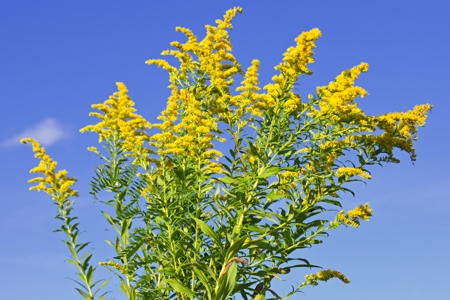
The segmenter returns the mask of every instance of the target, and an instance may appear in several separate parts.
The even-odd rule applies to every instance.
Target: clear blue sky
[[[221,17],[227,9],[237,5],[244,7],[244,14],[236,16],[231,34],[235,54],[245,68],[254,57],[261,61],[261,81],[265,84],[274,73],[273,67],[281,60],[281,55],[299,33],[318,26],[324,35],[317,43],[316,63],[311,67],[315,75],[301,79],[299,88],[302,95],[313,92],[316,85],[325,85],[343,70],[364,61],[370,64],[369,73],[362,75],[358,83],[369,91],[370,96],[358,101],[368,115],[408,110],[416,104],[430,103],[435,106],[424,128],[420,130],[417,144],[418,160],[413,166],[405,153],[399,153],[402,164],[373,168],[373,179],[366,185],[355,185],[356,198],[346,198],[344,203],[346,210],[369,201],[374,210],[374,217],[359,229],[343,228],[333,232],[322,244],[300,253],[312,263],[342,271],[352,282],[345,286],[337,280],[307,288],[294,299],[377,300],[448,299],[450,232],[449,120],[450,52],[450,1],[305,1],[45,1],[5,1],[1,4],[0,31],[0,86],[1,90],[0,131],[1,188],[0,213],[0,299],[21,300],[35,299],[56,300],[81,299],[67,278],[75,276],[74,267],[63,261],[69,257],[60,234],[51,232],[61,224],[54,217],[56,208],[46,194],[28,191],[29,169],[38,164],[29,147],[19,144],[17,139],[30,135],[39,138],[60,166],[79,179],[80,197],[76,199],[75,214],[79,215],[84,239],[92,241],[96,260],[105,260],[113,254],[103,241],[108,225],[100,214],[101,204],[94,204],[89,194],[88,183],[99,160],[85,148],[96,144],[97,138],[93,133],[79,134],[78,129],[96,120],[88,116],[91,104],[103,102],[116,89],[115,82],[122,81],[127,85],[140,113],[152,123],[166,104],[168,80],[165,71],[144,64],[145,59],[156,58],[174,40],[184,39],[183,35],[174,31],[175,26],[189,27],[202,38],[205,25]],[[289,284],[300,283],[309,271],[290,273],[284,283],[276,284],[277,291],[289,291]],[[110,287],[110,299],[124,299],[114,280]],[[115,278],[106,271],[99,273],[103,278]]]

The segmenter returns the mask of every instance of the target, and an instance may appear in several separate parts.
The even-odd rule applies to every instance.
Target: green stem
[[[71,209],[71,205],[69,201],[65,200],[62,204],[60,204],[58,209],[59,213],[59,216],[64,222],[63,230],[69,238],[69,241],[65,242],[70,251],[77,267],[81,274],[80,278],[82,279],[85,288],[88,292],[88,298],[85,299],[94,300],[94,295],[91,288],[90,283],[92,280],[92,273],[95,269],[89,264],[85,267],[82,266],[87,262],[85,258],[84,262],[80,260],[79,255],[77,248],[78,244],[76,243],[79,231],[76,225],[72,227],[70,223],[72,219],[68,217],[70,213]],[[90,269],[92,269],[89,279],[88,274]],[[87,269],[88,273],[85,273]]]

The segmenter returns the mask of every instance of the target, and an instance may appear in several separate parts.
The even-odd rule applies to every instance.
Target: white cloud
[[[6,147],[15,146],[20,144],[20,139],[29,137],[38,140],[41,145],[45,146],[49,146],[64,138],[69,135],[64,131],[62,127],[57,120],[48,118],[32,127],[25,130],[9,139],[2,142],[1,145]]]

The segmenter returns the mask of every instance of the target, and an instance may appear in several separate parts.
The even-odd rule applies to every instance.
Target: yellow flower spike
[[[263,112],[261,108],[262,95],[256,93],[261,89],[259,86],[259,76],[258,71],[260,67],[260,62],[255,59],[247,70],[244,76],[244,80],[241,82],[241,86],[237,87],[235,91],[241,91],[240,95],[233,98],[238,100],[230,104],[237,106],[240,113],[236,118],[242,118],[243,114],[250,112],[252,116],[262,116]]]
[[[69,196],[78,196],[77,190],[71,189],[71,186],[75,184],[77,179],[65,176],[69,173],[65,170],[61,170],[55,174],[57,163],[46,153],[44,148],[35,140],[31,138],[25,138],[20,141],[25,144],[30,143],[32,144],[33,153],[35,151],[35,157],[41,159],[38,166],[30,170],[30,173],[41,173],[45,175],[45,177],[36,177],[28,181],[28,183],[39,183],[39,184],[30,188],[30,190],[44,191],[50,195],[54,201],[57,201],[61,206]]]
[[[347,212],[348,217],[354,219],[362,219],[366,221],[368,221],[370,217],[371,217],[373,212],[371,208],[369,208],[369,203],[366,203],[366,204],[359,206],[358,206],[354,209]]]
[[[315,42],[321,35],[320,29],[314,28],[308,32],[304,32],[299,35],[295,40],[297,44],[296,47],[291,47],[283,54],[284,58],[282,63],[275,67],[276,70],[280,70],[284,76],[288,75],[288,78],[292,83],[296,81],[299,75],[304,74],[312,74],[312,72],[308,69],[307,65],[314,62],[313,53],[314,48],[315,50]]]
[[[360,226],[360,219],[367,221],[369,221],[370,217],[371,217],[373,212],[371,208],[369,208],[369,203],[366,203],[366,204],[358,206],[354,209],[353,210],[349,210],[346,215],[344,210],[341,210],[336,217],[334,222],[331,223],[334,223],[336,222],[346,224],[352,227],[357,228]]]
[[[284,103],[284,109],[287,114],[289,114],[301,111],[302,105],[300,95],[296,94],[291,91],[289,94],[290,98]]]
[[[355,81],[362,72],[368,72],[368,63],[362,63],[357,66],[349,70],[346,70],[336,77],[335,81],[330,82],[328,86],[317,87],[317,94],[322,100],[320,107],[322,112],[326,112],[330,111],[337,114],[340,119],[345,120],[349,118],[356,120],[366,120],[369,118],[355,105],[354,100],[359,96],[364,97],[368,94],[363,88],[354,86]]]
[[[166,60],[160,59],[151,59],[149,60],[148,60],[144,63],[151,65],[157,65],[157,66],[162,68],[170,72],[177,72],[177,69],[169,64]]]
[[[346,284],[350,283],[346,276],[342,274],[342,273],[335,270],[328,269],[328,270],[319,271],[317,274],[312,274],[304,276],[306,280],[305,284],[316,285],[318,285],[318,281],[328,281],[329,279],[336,278],[340,279],[344,284]]]
[[[341,176],[345,175],[350,176],[359,176],[366,179],[371,179],[371,175],[366,172],[360,169],[356,168],[352,168],[342,167],[343,168],[339,168],[336,173],[336,176]]]
[[[88,125],[81,129],[80,132],[84,132],[89,131],[99,133],[99,143],[110,137],[113,133],[117,133],[119,137],[123,139],[125,149],[132,152],[137,148],[142,148],[144,141],[149,139],[145,129],[151,129],[151,124],[141,116],[135,113],[134,103],[128,95],[128,90],[124,84],[120,82],[117,83],[118,90],[102,104],[95,104],[91,107],[101,111],[103,113],[94,112],[90,113],[89,116],[94,116],[99,118],[100,122],[95,125]],[[89,147],[88,150],[96,153],[99,151],[94,147]]]

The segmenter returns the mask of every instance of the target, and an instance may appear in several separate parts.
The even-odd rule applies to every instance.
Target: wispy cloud
[[[20,145],[20,139],[29,137],[38,140],[41,145],[45,146],[49,146],[64,138],[68,136],[68,133],[65,132],[62,127],[57,120],[49,118],[29,128],[24,130],[18,134],[2,142],[0,146],[9,147]]]

